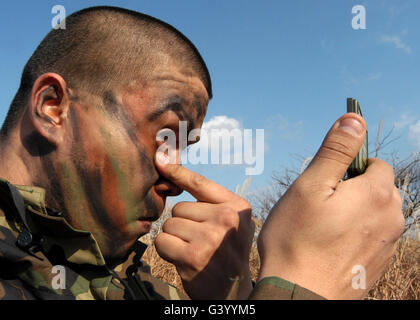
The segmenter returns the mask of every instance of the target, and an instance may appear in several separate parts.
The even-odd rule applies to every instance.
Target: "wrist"
[[[250,274],[249,272],[240,280],[239,287],[237,296],[237,300],[244,300],[248,299],[249,295],[250,295],[253,288],[253,286]]]
[[[310,267],[306,267],[297,263],[293,265],[282,264],[271,261],[270,264],[262,264],[258,278],[257,285],[260,280],[273,277],[279,278],[293,284],[310,291],[327,299],[342,299],[349,296],[347,293],[350,289],[345,287],[344,283],[351,283],[351,281],[345,281],[334,276],[331,272],[327,272],[328,268],[319,266],[315,263]]]

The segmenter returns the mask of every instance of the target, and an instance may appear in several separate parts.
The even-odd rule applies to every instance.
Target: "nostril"
[[[155,188],[156,192],[162,196],[176,196],[182,193],[184,191],[183,190],[168,180],[160,176],[155,185]]]
[[[181,194],[182,194],[183,190],[180,188],[176,186],[175,185],[170,196],[177,196]]]

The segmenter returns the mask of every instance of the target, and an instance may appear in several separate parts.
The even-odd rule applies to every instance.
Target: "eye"
[[[161,142],[168,142],[173,141],[177,142],[178,138],[176,133],[177,132],[170,128],[164,128],[160,130],[159,130],[156,135],[156,141]]]

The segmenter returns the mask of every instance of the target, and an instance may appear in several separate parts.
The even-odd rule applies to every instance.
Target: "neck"
[[[33,163],[31,163],[31,157],[24,148],[18,135],[14,130],[6,137],[2,137],[0,141],[0,177],[9,181],[10,183],[20,185],[33,185],[33,180],[30,174]]]
[[[46,167],[52,170],[52,162],[48,161],[48,149],[42,147],[44,143],[38,139],[34,131],[20,135],[19,130],[15,130],[6,137],[0,138],[0,177],[16,185],[27,185],[41,187],[46,190],[46,197],[45,202],[46,206],[62,211],[64,207],[63,201],[58,200],[52,197],[51,186],[51,177],[46,174]]]

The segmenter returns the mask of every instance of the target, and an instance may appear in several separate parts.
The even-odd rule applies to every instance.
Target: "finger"
[[[223,203],[238,198],[238,196],[232,192],[203,176],[183,167],[183,166],[176,164],[170,164],[169,159],[163,152],[156,152],[156,166],[162,175],[182,189],[187,191],[193,195],[197,200],[212,203]]]
[[[248,229],[249,225],[252,227],[252,222],[251,218],[252,212],[252,208],[238,209],[239,205],[236,203],[211,204],[202,202],[180,202],[173,207],[172,212],[172,217],[177,217],[190,220],[199,223],[206,222],[208,227],[211,225],[217,228],[221,227],[226,230],[237,229],[238,227],[242,229]],[[199,226],[196,226],[194,232],[194,236],[197,237],[198,230]]]
[[[389,189],[394,187],[395,175],[394,168],[386,162],[382,160],[374,158],[370,158],[368,161],[368,165],[366,170],[364,174],[358,177],[365,179],[368,179],[375,182],[374,184],[385,188],[385,187]]]
[[[154,243],[156,250],[160,257],[169,262],[173,263],[179,261],[184,261],[186,257],[185,257],[187,250],[188,243],[177,237],[163,232],[159,234],[156,238]]]
[[[200,231],[201,223],[197,222],[187,219],[176,217],[174,217],[166,220],[162,227],[163,232],[184,240],[186,242],[190,242],[193,240],[197,240],[202,234]]]
[[[202,222],[208,220],[209,216],[211,216],[214,212],[214,204],[211,204],[203,202],[191,202],[183,201],[185,202],[180,202],[175,205],[172,209],[172,217],[178,217],[198,222]]]
[[[239,213],[240,216],[250,215],[252,211],[251,207],[247,208],[243,207],[240,202],[232,202],[220,204],[215,204],[203,202],[185,202],[178,202],[172,209],[172,216],[187,219],[198,222],[217,220],[219,215],[230,215]]]
[[[397,203],[398,203],[399,208],[402,209],[403,207],[403,202],[400,191],[396,186],[394,189],[394,198],[395,198]]]
[[[366,132],[366,123],[362,117],[354,113],[347,113],[337,120],[328,133],[317,153],[303,174],[314,181],[319,181],[331,188],[335,188],[342,177],[343,177],[349,166],[361,148]]]

